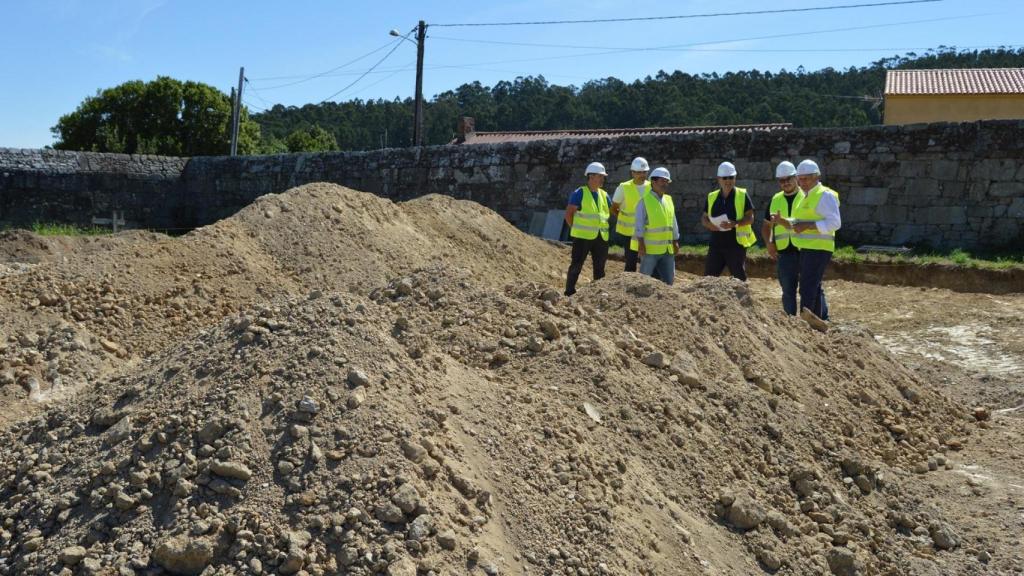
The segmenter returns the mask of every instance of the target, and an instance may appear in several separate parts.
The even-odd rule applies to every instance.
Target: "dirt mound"
[[[687,280],[671,288],[635,273],[612,276],[565,299],[556,285],[568,254],[515,231],[498,216],[471,203],[433,196],[400,205],[326,184],[264,198],[232,218],[178,239],[159,238],[0,279],[14,330],[2,352],[9,384],[56,375],[91,382],[0,433],[0,574],[85,573],[484,574],[944,574],[986,570],[975,551],[993,549],[988,569],[1010,570],[1012,537],[994,543],[980,527],[917,495],[971,437],[981,416],[968,414],[900,364],[861,327],[841,324],[825,335],[754,300],[745,284],[729,279]]]
[[[4,317],[0,341],[0,385],[19,384],[0,388],[0,406],[37,392],[41,397],[64,393],[59,389],[93,380],[95,375],[153,353],[249,303],[321,289],[363,293],[392,277],[434,261],[455,261],[473,271],[474,283],[502,282],[514,279],[553,280],[561,266],[561,252],[547,243],[521,234],[499,215],[474,203],[433,195],[400,204],[331,184],[310,184],[279,195],[266,195],[233,217],[178,238],[131,231],[111,237],[54,240],[23,232],[7,234],[12,246],[0,251],[29,258],[24,246],[36,246],[41,263],[25,273],[0,277],[0,316]],[[79,252],[67,252],[77,242]]]
[[[904,519],[921,513],[898,498],[907,469],[942,457],[934,439],[956,445],[967,431],[963,416],[907,373],[863,332],[819,336],[796,322],[781,322],[754,303],[740,283],[718,279],[668,291],[636,275],[585,288],[573,303],[542,285],[516,282],[502,290],[474,289],[469,272],[437,267],[396,280],[366,297],[339,292],[259,306],[141,364],[132,375],[105,381],[9,432],[3,517],[14,519],[8,539],[15,570],[32,573],[58,564],[61,552],[81,545],[93,567],[156,565],[186,574],[208,563],[240,571],[377,573],[404,569],[462,574],[468,564],[493,573],[524,572],[642,574],[703,573],[705,563],[719,573],[750,573],[780,564],[800,574],[826,569],[831,557],[869,571],[910,562],[909,551],[892,542]]]

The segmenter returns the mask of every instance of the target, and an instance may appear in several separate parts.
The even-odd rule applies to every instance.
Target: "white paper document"
[[[724,230],[721,225],[729,220],[728,215],[722,215],[718,216],[709,218],[711,223],[719,230]]]

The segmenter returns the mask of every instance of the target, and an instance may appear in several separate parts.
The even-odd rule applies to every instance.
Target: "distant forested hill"
[[[738,124],[776,122],[789,122],[799,127],[855,126],[881,123],[881,101],[886,69],[1004,67],[1024,67],[1024,49],[997,49],[970,51],[940,48],[922,55],[913,54],[883,59],[864,67],[771,72],[751,71],[694,75],[676,71],[627,83],[615,78],[596,79],[579,87],[552,85],[542,77],[521,77],[489,87],[474,81],[437,95],[425,103],[425,140],[429,145],[451,141],[459,115],[474,116],[478,131],[495,131]],[[408,145],[411,140],[412,100],[356,100],[337,103],[311,104],[300,107],[278,105],[251,116],[261,127],[263,152],[285,151],[306,145],[317,126],[333,137],[340,150],[363,150],[381,147],[386,130],[388,144],[393,147]]]

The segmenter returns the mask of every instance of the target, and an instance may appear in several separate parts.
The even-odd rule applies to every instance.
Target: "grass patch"
[[[112,234],[111,230],[97,226],[83,227],[69,224],[47,223],[36,222],[32,224],[31,231],[42,236],[94,236]]]
[[[922,252],[906,256],[893,257],[894,260],[922,264],[930,264],[953,265],[970,268],[992,269],[996,270],[1005,269],[1024,268],[1024,252],[999,252],[995,253],[987,252],[972,253],[961,249],[956,249],[949,251],[938,251]]]
[[[1024,252],[972,252],[959,248],[946,251],[917,251],[908,255],[867,254],[859,253],[851,246],[841,246],[833,253],[833,259],[838,262],[849,263],[901,263],[915,265],[943,265],[995,270],[1024,268]],[[705,256],[708,249],[707,245],[685,245],[680,247],[680,254],[687,256]],[[767,250],[759,246],[748,248],[748,257],[767,257]]]

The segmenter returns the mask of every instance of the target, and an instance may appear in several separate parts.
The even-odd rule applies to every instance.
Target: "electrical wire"
[[[244,98],[242,101],[242,105],[248,108],[250,108],[256,111],[257,112],[266,112],[266,108],[261,108],[252,104],[252,102],[246,101]]]
[[[349,84],[321,101],[320,104],[325,103],[353,86],[370,73],[394,53],[397,48],[401,45],[403,39],[407,39],[416,29],[412,29],[403,36],[399,38],[390,51],[389,51],[369,69]]]
[[[251,79],[257,81],[261,80],[286,79],[298,77],[302,79],[291,82],[265,87],[262,89],[268,90],[292,86],[331,74],[335,72],[362,60],[396,43],[401,42],[401,38],[397,38],[365,54],[345,63],[326,71],[306,76],[284,76],[257,78]]]
[[[543,61],[585,57],[599,56],[637,52],[653,51],[684,52],[695,46],[702,46],[756,40],[787,38],[793,39],[794,34],[790,32],[783,34],[779,34],[682,44],[650,47],[621,48],[569,55],[550,56],[471,63],[470,66]],[[815,35],[854,31],[928,23],[943,21],[958,20],[975,17],[985,16],[991,14],[974,14],[968,15],[886,23],[852,27],[812,30],[800,33],[801,37]],[[454,65],[437,65],[429,68],[438,69],[454,67]],[[815,52],[811,49],[806,52]]]
[[[251,83],[248,78],[244,78],[245,84],[256,98],[266,105],[268,109],[275,106],[262,96],[259,92]]]
[[[352,93],[352,95],[357,95],[392,78],[400,73],[413,69],[416,61],[413,61],[408,63],[401,68],[395,69],[394,71],[373,83],[367,85]]]
[[[577,20],[537,21],[511,22],[427,24],[431,27],[478,27],[579,24],[667,20],[692,19],[734,16],[776,14],[863,8],[905,5],[940,2],[945,0],[899,0],[895,1],[800,8],[708,13],[665,16],[635,17]]]
[[[726,40],[724,41],[712,41],[692,44],[642,48],[613,48],[622,50],[683,51],[679,48],[689,48],[684,51],[705,52],[778,52],[782,53],[833,52],[864,52],[930,50],[935,48],[931,46],[921,47],[825,48],[793,49],[776,49],[760,48],[742,49],[720,48],[696,48],[696,46],[735,42],[741,40]],[[431,35],[431,39],[468,43],[530,47],[577,49],[605,49],[612,48],[608,46],[595,46],[539,43],[517,42],[485,40],[439,36]],[[964,50],[994,48],[1012,48],[1024,46],[1024,44],[987,45],[952,47]],[[742,40],[764,39],[747,37]]]

